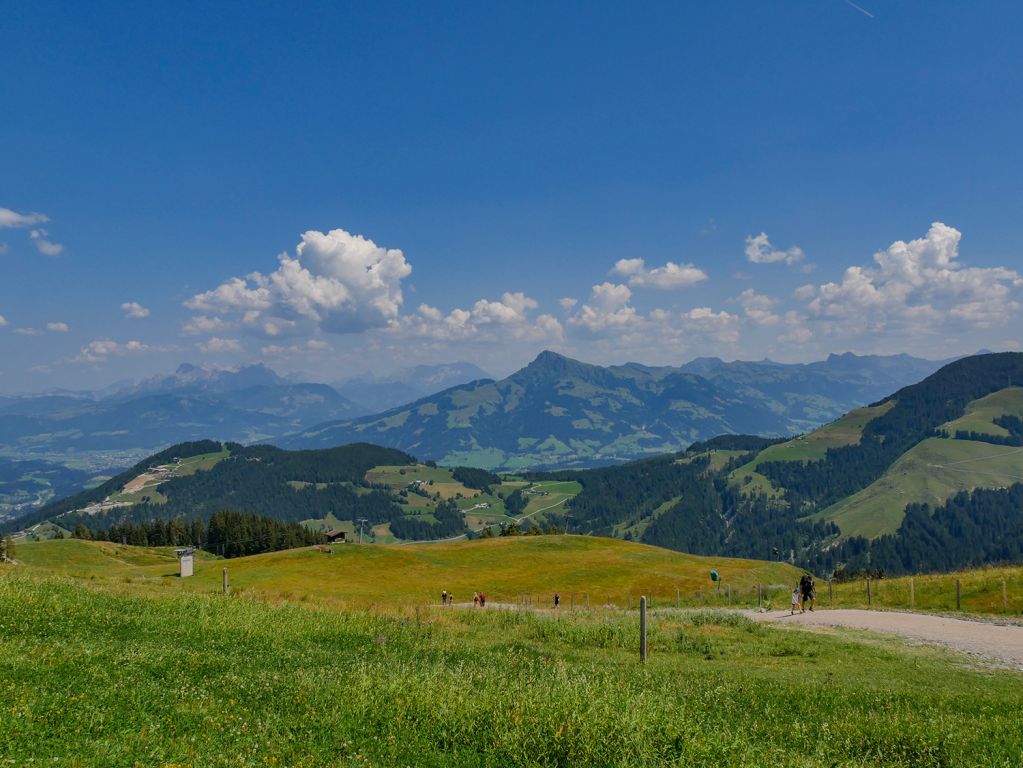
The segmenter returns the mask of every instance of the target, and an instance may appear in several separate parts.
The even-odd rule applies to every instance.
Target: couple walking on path
[[[814,611],[815,601],[815,586],[813,577],[809,574],[804,574],[792,592],[791,614],[795,614],[798,608],[800,613],[804,613],[806,609],[806,603],[810,602],[810,611]]]

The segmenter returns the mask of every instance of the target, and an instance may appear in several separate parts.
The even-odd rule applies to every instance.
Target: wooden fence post
[[[646,618],[647,600],[645,596],[641,596],[640,601],[640,650],[641,660],[645,662],[647,657],[647,625]]]
[[[872,607],[871,579],[868,577],[866,580],[867,593],[868,603],[868,607]]]
[[[676,608],[680,608],[680,591],[679,587],[676,587]]]
[[[961,583],[960,579],[956,579],[956,611],[961,610]]]
[[[229,587],[228,572],[227,567],[224,567],[222,573],[223,591],[223,595],[227,596],[229,591]]]
[[[829,605],[833,604],[833,582],[830,578],[828,581]]]
[[[915,582],[914,577],[910,576],[909,592],[910,590],[910,608],[913,609],[915,608]]]
[[[1007,595],[1006,582],[1005,578],[1001,578],[1002,597],[1003,609],[1007,609],[1008,606],[1007,601]]]
[[[731,593],[731,586],[729,582],[727,589],[727,593],[728,605],[731,606],[731,600],[732,602]]]
[[[763,610],[762,588],[760,584],[757,585],[758,603],[758,610]]]

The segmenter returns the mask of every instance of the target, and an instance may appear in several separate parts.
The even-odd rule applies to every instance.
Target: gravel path
[[[1023,670],[1023,626],[1009,626],[926,614],[846,609],[833,609],[790,615],[787,610],[752,614],[753,620],[814,626],[838,626],[896,634],[913,640],[940,644],[959,651],[995,660]]]

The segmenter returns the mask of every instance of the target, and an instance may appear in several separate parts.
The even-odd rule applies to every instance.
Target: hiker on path
[[[810,602],[810,610],[813,611],[815,598],[815,594],[813,578],[810,574],[805,574],[800,578],[801,606],[801,612],[805,612],[807,602]]]
[[[560,597],[559,593],[556,592],[554,595],[554,607],[555,609],[559,608],[560,602]]]
[[[484,608],[486,603],[486,597],[484,593],[480,592],[479,595],[479,604],[481,608]]]
[[[790,615],[794,615],[797,609],[801,609],[801,586],[798,582],[794,588],[791,595],[791,608]]]
[[[473,595],[473,603],[474,607],[479,607],[480,603],[480,596],[478,592],[474,592]]]
[[[448,601],[448,593],[446,589],[442,591],[442,605],[447,605]]]

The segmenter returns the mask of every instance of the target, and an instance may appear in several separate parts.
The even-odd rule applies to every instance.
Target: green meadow
[[[1023,709],[1023,677],[1018,673],[980,669],[944,652],[846,633],[817,633],[755,624],[736,612],[663,609],[650,614],[648,662],[638,660],[636,612],[592,610],[568,612],[423,608],[324,610],[257,599],[174,591],[138,594],[128,582],[117,585],[32,575],[9,567],[0,580],[0,764],[90,766],[794,766],[1015,766],[1023,759],[1023,735],[1017,718]]]

